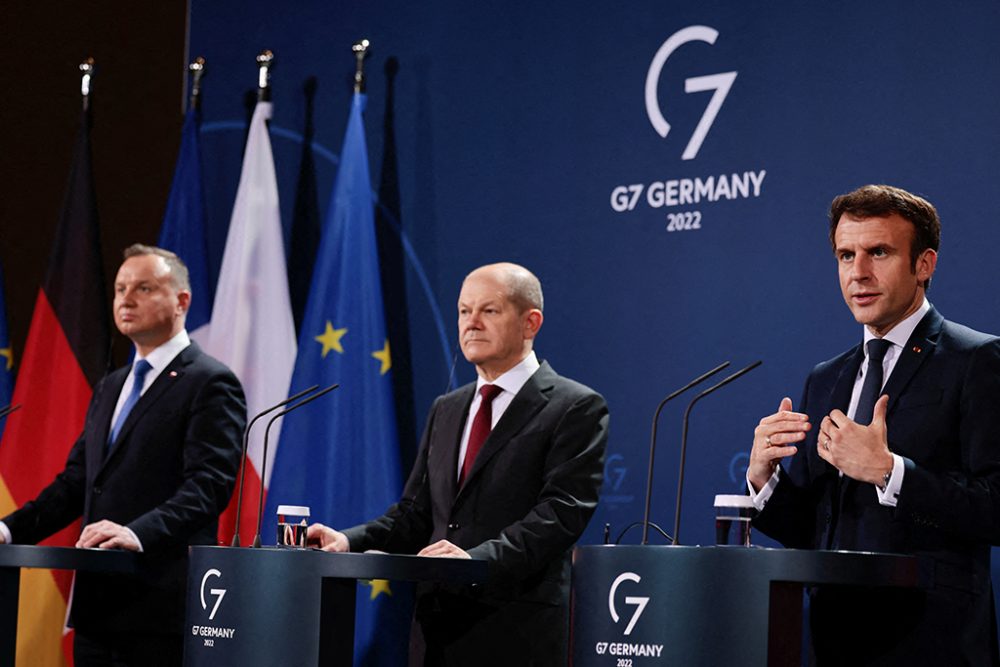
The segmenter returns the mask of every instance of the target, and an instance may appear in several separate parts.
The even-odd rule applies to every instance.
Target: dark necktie
[[[872,339],[867,343],[868,359],[868,365],[854,418],[855,422],[861,425],[869,425],[872,420],[874,407],[881,393],[883,382],[883,361],[886,353],[892,345],[890,341],[883,339]]]
[[[479,391],[482,398],[479,409],[474,418],[461,471],[458,482],[460,487],[462,485],[472,467],[476,457],[492,429],[492,401],[504,390],[496,385],[486,384],[481,387]]]
[[[133,373],[134,377],[134,382],[130,392],[112,428],[108,442],[109,448],[117,439],[119,433],[129,414],[141,396],[145,376],[152,367],[150,363],[144,359],[140,359],[135,364]]]

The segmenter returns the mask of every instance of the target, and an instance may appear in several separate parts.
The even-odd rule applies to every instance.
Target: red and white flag
[[[271,102],[259,101],[251,121],[238,188],[229,228],[210,322],[191,334],[209,354],[228,365],[241,381],[246,394],[249,418],[287,397],[296,354],[296,336],[290,302],[274,160],[266,121],[271,117]],[[241,544],[250,544],[256,531],[255,522],[258,497],[262,484],[266,493],[267,479],[262,480],[264,428],[256,428],[251,432],[239,532]],[[220,520],[219,537],[224,542],[229,542],[235,528],[235,511],[238,495],[234,493],[233,499]],[[279,439],[280,423],[276,423],[270,432],[267,468],[268,478]]]

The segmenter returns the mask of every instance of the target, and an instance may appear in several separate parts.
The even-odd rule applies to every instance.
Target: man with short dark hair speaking
[[[747,478],[759,515],[753,524],[788,547],[901,553],[922,556],[933,586],[926,590],[820,588],[811,592],[811,631],[816,661],[822,665],[990,665],[998,662],[990,566],[990,546],[1000,542],[1000,340],[944,319],[924,296],[936,267],[941,225],[936,210],[928,201],[898,188],[872,184],[833,200],[830,215],[830,237],[838,266],[842,295],[863,331],[863,343],[818,366],[810,374],[797,412],[789,398],[782,399],[778,412],[761,420],[755,431]]]
[[[189,340],[184,325],[191,297],[187,268],[173,252],[138,244],[128,248],[115,280],[114,317],[118,329],[136,345],[134,363],[110,374],[96,385],[82,434],[72,448],[64,470],[36,498],[0,521],[0,542],[34,544],[82,517],[84,525],[77,548],[116,548],[144,552],[149,575],[144,579],[78,572],[70,605],[75,631],[74,656],[77,667],[94,665],[147,667],[180,665],[188,544],[216,544],[217,519],[230,499],[239,463],[241,435],[246,419],[245,399],[239,381],[228,368],[207,355]]]
[[[567,662],[570,549],[582,533],[597,505],[607,436],[608,413],[605,400],[591,389],[556,374],[546,362],[538,362],[532,347],[543,320],[542,288],[534,275],[517,264],[493,264],[476,269],[465,278],[458,301],[459,339],[465,358],[477,367],[478,381],[438,398],[431,408],[415,465],[404,490],[403,499],[375,521],[339,532],[316,523],[307,531],[310,541],[329,551],[361,551],[373,549],[418,555],[485,559],[489,564],[489,581],[480,589],[432,584],[419,586],[411,646],[411,665],[563,665]]]

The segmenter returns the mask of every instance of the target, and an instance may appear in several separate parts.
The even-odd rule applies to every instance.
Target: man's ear
[[[524,332],[524,338],[529,341],[536,336],[542,324],[544,318],[541,310],[535,309],[529,309],[525,315],[523,324]]]
[[[191,292],[186,290],[182,290],[177,293],[178,302],[178,306],[182,313],[186,314],[190,306],[191,298]]]
[[[927,248],[916,258],[915,271],[919,283],[923,283],[931,278],[935,270],[938,254],[933,249]]]

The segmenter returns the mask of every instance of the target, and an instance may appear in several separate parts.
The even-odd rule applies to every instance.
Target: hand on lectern
[[[320,523],[314,523],[307,528],[307,546],[317,547],[324,551],[337,552],[346,552],[350,550],[349,542],[344,534]]]
[[[777,412],[762,419],[755,430],[753,443],[747,473],[748,479],[757,492],[767,483],[781,459],[795,454],[798,448],[793,444],[803,440],[811,427],[806,414],[792,411],[792,400],[787,397],[782,399]]]
[[[141,551],[141,547],[134,533],[126,527],[109,520],[102,520],[85,526],[75,547],[81,548],[122,549],[132,551]]]
[[[460,558],[468,559],[472,557],[468,553],[447,540],[440,540],[424,548],[416,555],[421,556]]]

